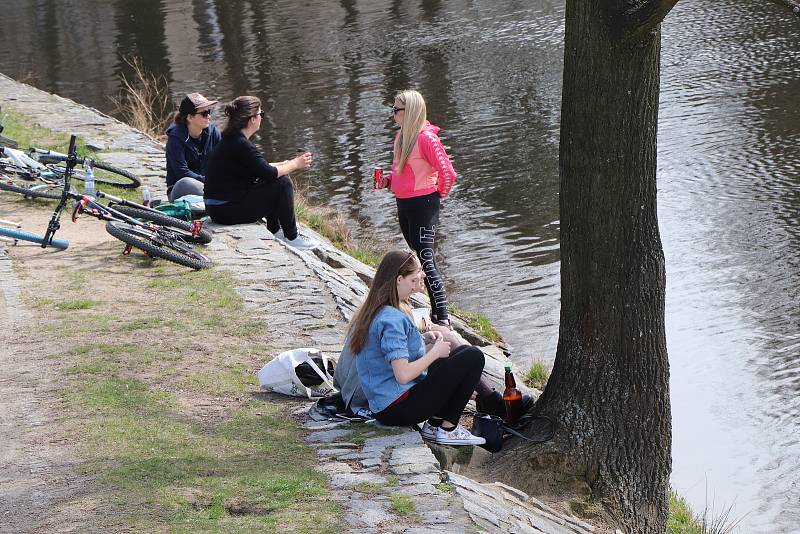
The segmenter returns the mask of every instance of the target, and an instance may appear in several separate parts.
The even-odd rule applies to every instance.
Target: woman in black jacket
[[[293,184],[289,176],[290,172],[307,169],[312,161],[312,153],[306,152],[290,160],[272,164],[266,162],[259,150],[249,139],[260,127],[264,115],[259,97],[241,95],[225,106],[225,110],[228,120],[222,132],[222,139],[210,155],[205,181],[204,198],[207,213],[215,223],[226,224],[252,223],[266,217],[268,230],[292,246],[298,248],[313,248],[314,242],[298,233],[293,202]]]

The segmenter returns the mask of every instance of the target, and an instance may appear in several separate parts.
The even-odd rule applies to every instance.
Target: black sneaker
[[[490,394],[483,396],[477,396],[475,401],[477,412],[491,415],[495,415],[505,419],[506,415],[506,409],[502,394],[494,389]]]

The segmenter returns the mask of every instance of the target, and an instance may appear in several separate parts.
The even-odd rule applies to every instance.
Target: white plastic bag
[[[259,371],[258,376],[261,390],[269,391],[299,397],[323,397],[337,391],[333,384],[333,377],[327,371],[329,357],[317,349],[311,348],[300,348],[281,353],[268,363]],[[308,363],[314,371],[318,374],[322,381],[319,385],[311,387],[306,386],[299,380],[294,368],[303,363]],[[322,369],[313,361],[312,357],[321,357],[323,364]]]

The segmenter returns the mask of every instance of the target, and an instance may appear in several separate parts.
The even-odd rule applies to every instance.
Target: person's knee
[[[183,177],[174,184],[169,193],[168,198],[171,202],[185,195],[193,195],[202,196],[204,192],[204,183],[198,180],[190,177]]]
[[[277,183],[281,189],[287,189],[293,190],[293,182],[289,174],[278,177]]]
[[[480,349],[474,346],[467,346],[459,351],[458,357],[463,360],[464,364],[472,368],[480,369],[482,370],[485,364],[485,355]]]

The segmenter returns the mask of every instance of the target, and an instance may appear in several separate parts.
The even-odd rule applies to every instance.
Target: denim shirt
[[[365,346],[355,357],[358,374],[371,411],[375,413],[382,411],[409,389],[426,377],[426,370],[408,384],[401,384],[396,380],[391,364],[393,360],[407,358],[410,363],[425,355],[424,340],[413,322],[403,311],[391,306],[384,306],[376,314],[370,326]]]

